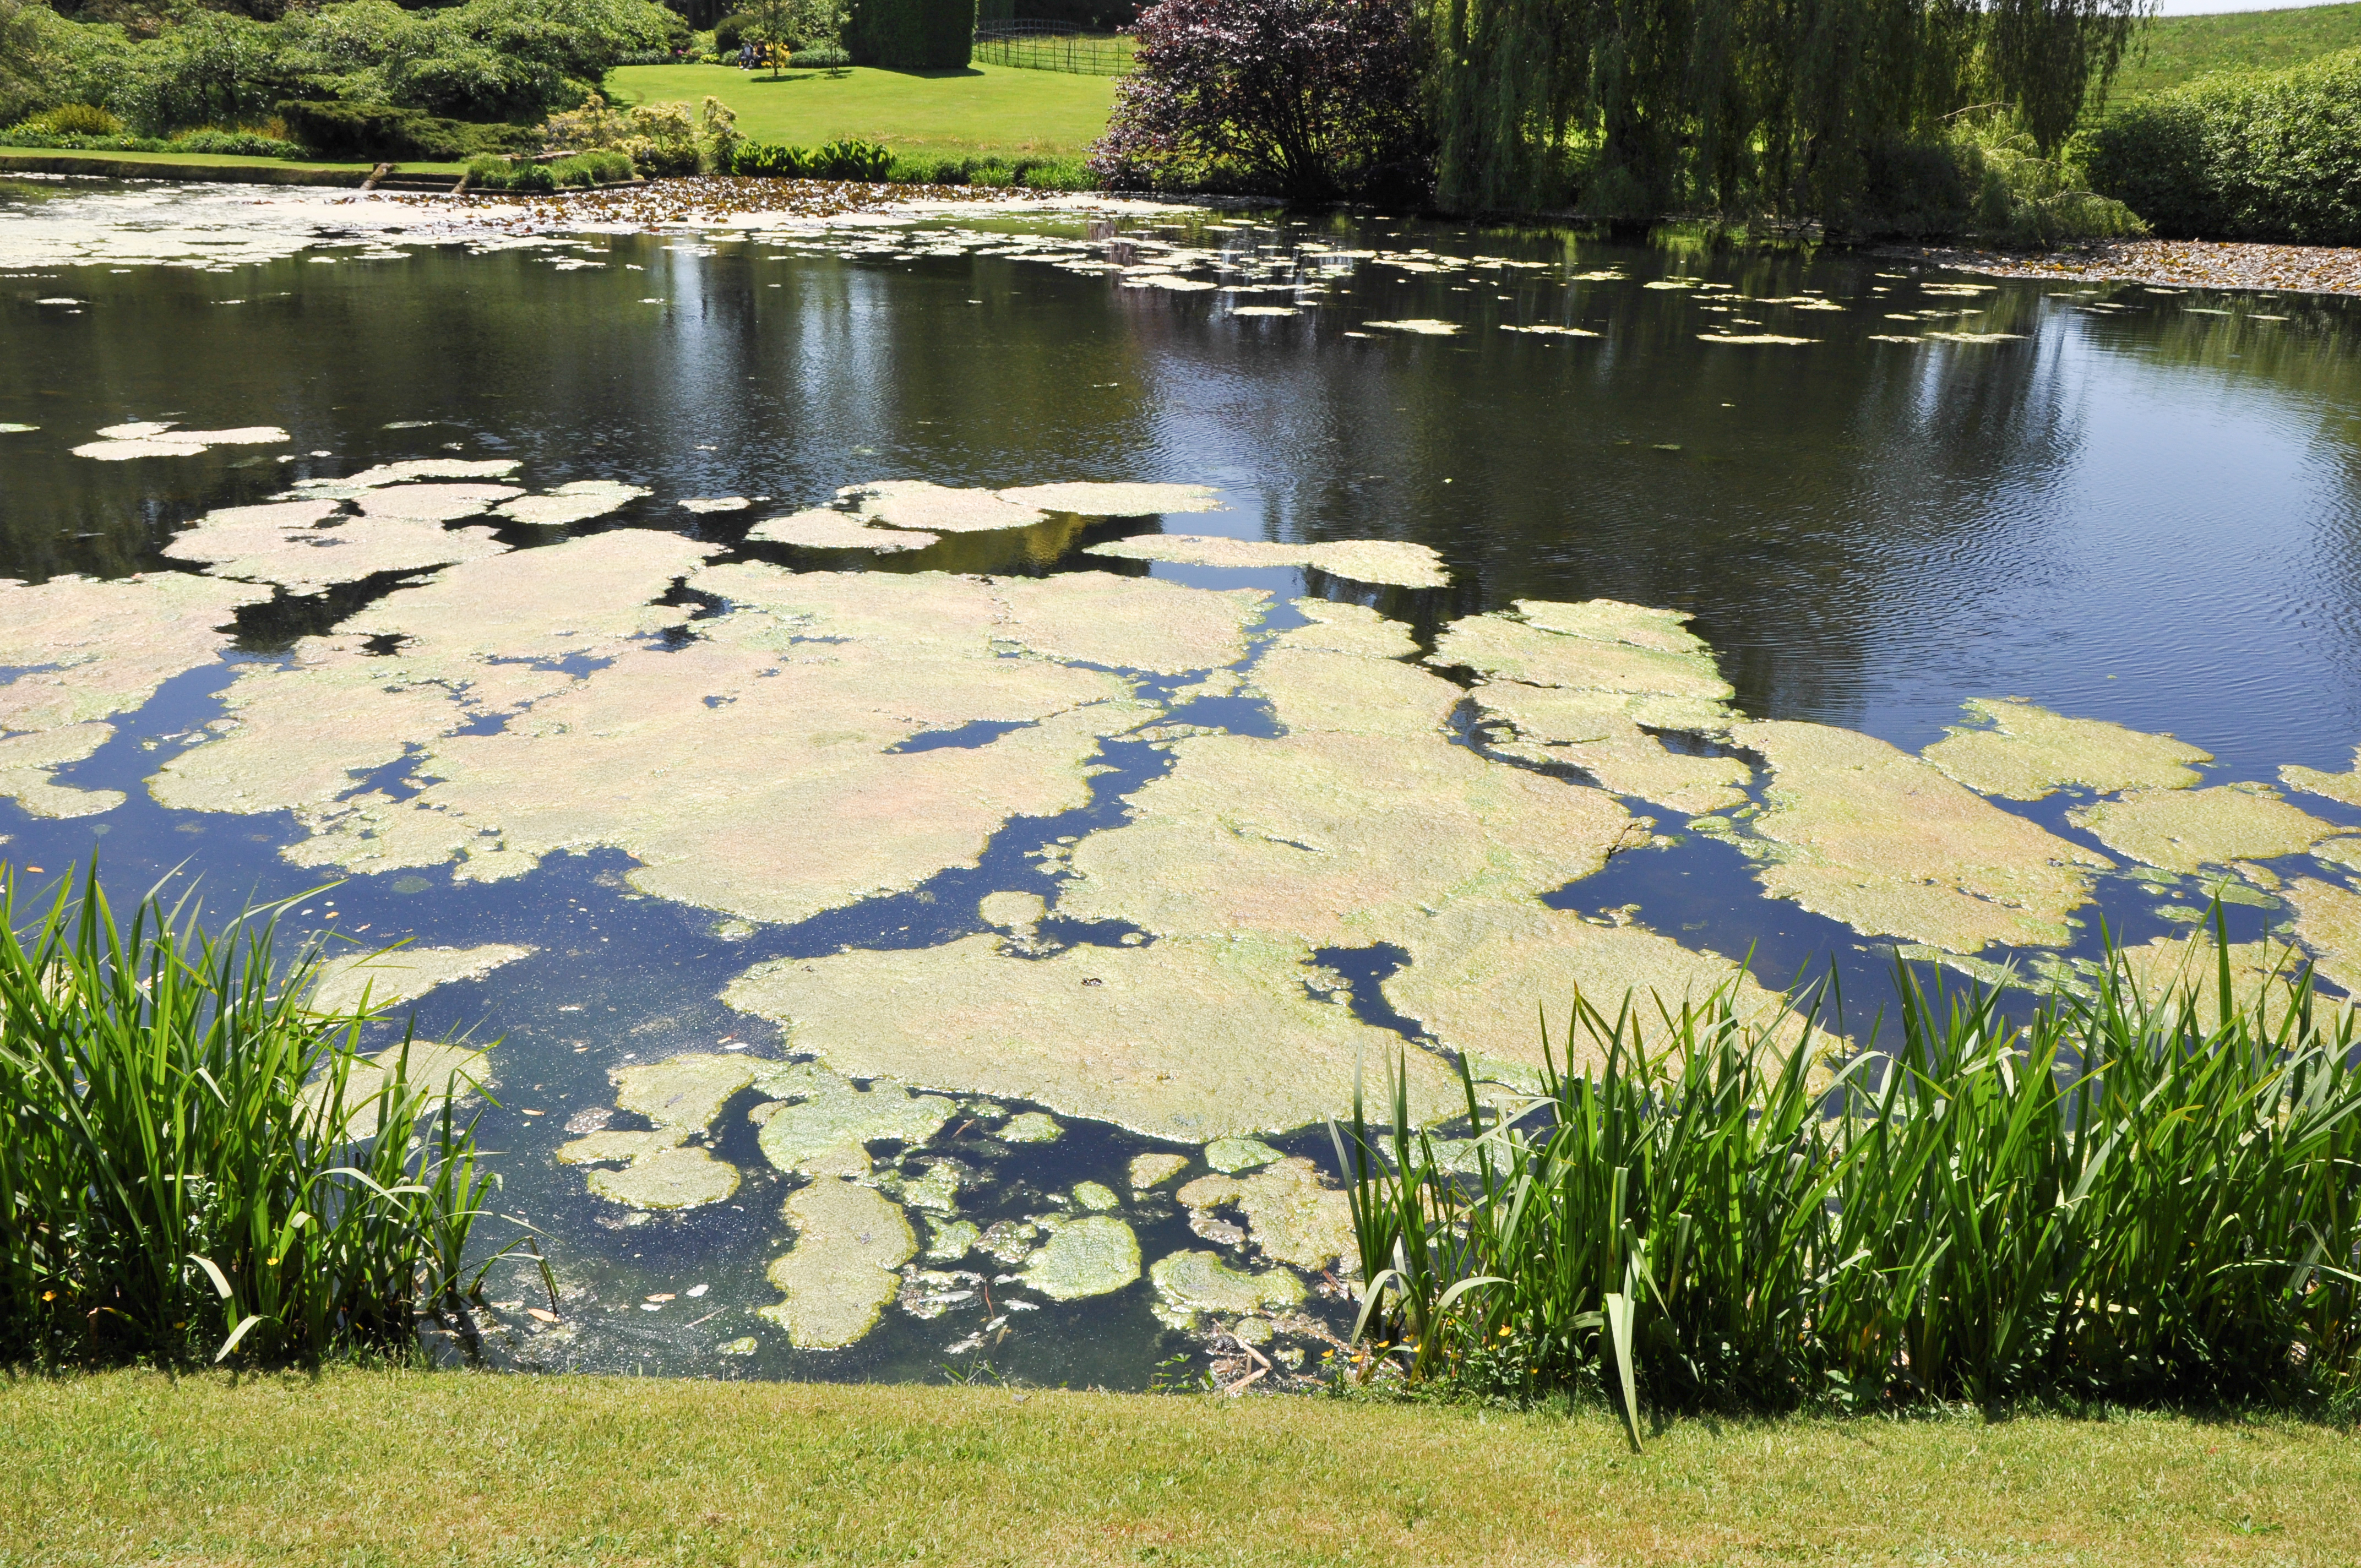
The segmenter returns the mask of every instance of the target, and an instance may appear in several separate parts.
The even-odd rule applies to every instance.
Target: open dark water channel
[[[1113,226],[1218,250],[1295,244],[1515,258],[1535,268],[1327,267],[1327,291],[1295,316],[1238,316],[1241,295],[1137,288],[1016,258],[792,254],[748,238],[600,235],[572,254],[607,266],[555,270],[547,253],[406,242],[407,259],[316,266],[306,254],[214,272],[128,262],[28,267],[0,279],[0,421],[40,427],[0,437],[0,578],[187,569],[158,553],[178,527],[310,478],[415,456],[516,457],[522,485],[620,479],[654,494],[575,530],[501,526],[520,549],[611,527],[678,530],[781,565],[854,569],[868,557],[740,543],[750,524],[872,479],[999,488],[1081,479],[1208,483],[1228,510],[956,536],[875,568],[1027,575],[1087,567],[1360,600],[1432,637],[1445,621],[1523,599],[1610,598],[1690,610],[1749,716],[1841,725],[1916,751],[1985,696],[2175,734],[2216,754],[2209,780],[2271,779],[2281,763],[2346,769],[2361,729],[2361,324],[2348,301],[2005,282],[1975,298],[1923,291],[1938,275],[1863,252],[1703,252],[1381,220],[1289,223],[1177,214]],[[530,943],[535,956],[420,1000],[421,1027],[502,1037],[482,1129],[508,1184],[501,1206],[539,1226],[570,1297],[565,1332],[491,1334],[482,1353],[505,1365],[785,1376],[928,1377],[978,1326],[978,1307],[923,1321],[895,1309],[850,1350],[797,1353],[755,1321],[786,1180],[765,1166],[738,1102],[713,1144],[747,1179],[730,1202],[643,1219],[584,1193],[582,1172],[550,1160],[570,1114],[609,1103],[609,1068],[728,1043],[775,1054],[779,1033],[717,999],[727,981],[763,959],[939,943],[973,929],[976,895],[1038,885],[1028,850],[1123,820],[1123,794],[1166,764],[1148,746],[1112,742],[1093,805],[1064,819],[1013,821],[983,860],[910,894],[726,940],[713,913],[633,894],[620,851],[556,857],[516,882],[455,885],[446,871],[356,877],[294,921],[423,944]],[[318,885],[275,851],[303,835],[291,819],[163,810],[141,782],[212,718],[238,662],[275,659],[391,586],[390,580],[243,610],[228,660],[177,677],[61,782],[128,793],[115,811],[52,822],[0,801],[0,855],[49,876],[97,854],[119,892],[183,867],[217,907]],[[1858,1013],[1889,996],[1889,948],[1762,893],[1735,850],[1697,838],[1621,857],[1552,900],[1587,912],[1637,904],[1640,920],[1690,945],[1742,954],[1772,986],[1835,962]],[[1313,574],[1148,566],[1079,554],[1087,543],[1159,528],[1285,541],[1405,540],[1440,551],[1449,588],[1374,589]],[[1040,1380],[1136,1387],[1189,1342],[1151,1317],[1146,1282],[1118,1296],[1020,1314],[988,1353],[999,1371]],[[982,1223],[1088,1179],[1117,1190],[1147,1139],[1072,1119],[1057,1143],[1005,1145],[971,1125],[935,1143],[987,1179],[966,1212]],[[69,455],[100,427],[170,416],[192,428],[283,425],[291,444],[112,464]],[[1817,291],[1843,311],[1737,310],[1806,345],[1708,345],[1726,314],[1708,292],[1641,286],[1676,275],[1759,299]],[[2097,910],[2129,941],[2185,930],[2126,880],[2102,878]],[[1148,1257],[1198,1243],[1168,1196],[1126,1206]],[[1173,718],[1252,729],[1253,703],[1206,699]],[[0,232],[58,197],[56,190],[0,193]],[[1456,322],[1456,335],[1361,334],[1364,321]],[[1873,341],[1933,326],[2017,337],[1980,343]],[[2078,843],[2063,795],[2018,810]],[[767,498],[745,512],[691,515],[684,497]],[[2232,935],[2249,940],[2279,916],[2237,905]],[[1500,332],[1536,322],[1590,329],[1585,339]],[[1323,1133],[1273,1140],[1329,1165]],[[530,1301],[524,1275],[500,1270],[491,1294]],[[2309,796],[2305,810],[2352,826],[2361,813]],[[1080,219],[992,225],[1085,235]],[[753,1355],[716,1354],[752,1332]]]

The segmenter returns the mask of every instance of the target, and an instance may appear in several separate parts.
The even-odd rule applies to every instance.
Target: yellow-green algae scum
[[[2361,982],[2361,837],[2304,809],[2302,796],[2354,805],[2356,774],[2289,767],[2279,782],[2207,781],[2199,747],[2006,700],[1971,702],[1957,731],[1916,755],[1853,730],[1741,714],[1710,650],[1670,608],[1532,600],[1448,623],[1427,652],[1402,624],[1365,607],[1083,571],[1037,578],[792,571],[670,534],[626,529],[515,553],[464,518],[571,521],[623,505],[630,488],[592,483],[531,495],[504,465],[425,462],[386,468],[203,521],[172,546],[206,573],[0,587],[0,664],[34,667],[0,689],[0,787],[37,814],[104,814],[119,798],[54,781],[170,677],[218,658],[237,606],[396,568],[437,567],[228,685],[223,721],[148,781],[158,802],[190,812],[292,815],[295,863],[355,873],[445,866],[461,884],[522,878],[556,852],[621,850],[639,894],[780,929],[976,869],[1004,828],[1090,805],[1112,742],[1162,752],[1118,824],[1045,845],[947,941],[761,961],[728,983],[728,1004],[778,1026],[779,1055],[698,1049],[614,1069],[612,1101],[555,1149],[598,1205],[634,1219],[729,1203],[742,1191],[738,1114],[786,1194],[764,1224],[772,1299],[746,1328],[810,1352],[854,1345],[893,1310],[922,1321],[974,1302],[1000,1315],[1139,1290],[1163,1320],[1266,1342],[1356,1260],[1332,1172],[1267,1142],[1347,1108],[1361,1075],[1400,1068],[1415,1117],[1453,1114],[1455,1054],[1510,1092],[1540,1063],[1533,1004],[1730,994],[1741,1010],[1794,1036],[1801,1025],[1732,959],[1627,917],[1584,917],[1548,896],[1690,829],[1742,850],[1763,890],[1915,955],[1989,975],[1985,950],[2070,949],[2103,876],[2188,908],[2191,890],[2271,910],[2271,934],[2232,953],[2235,973],[2258,987],[2301,958],[2344,990]],[[1092,1123],[1147,1142],[1120,1186],[1082,1180],[983,1224],[972,1170],[953,1158],[883,1158],[979,1125],[1002,1148],[1047,1144]],[[780,542],[969,531],[1132,496],[872,486],[781,521]],[[478,944],[343,962],[321,980],[324,1001],[388,1003],[527,957],[519,945]],[[1265,567],[1278,559],[1415,587],[1440,579],[1438,562],[1380,542],[1246,550],[1193,536],[1116,553]],[[2149,988],[2207,983],[2210,939],[2199,933],[2142,945],[2132,960]],[[1200,693],[1259,703],[1268,725],[1225,729],[1173,711]],[[498,1079],[498,1057],[448,1047],[426,1063],[461,1093]],[[1369,998],[1322,958],[1332,949],[1399,954]],[[2010,807],[2072,789],[2071,840]],[[1141,1231],[1185,1217],[1190,1245],[1144,1251]],[[2089,976],[2059,955],[2039,973],[2070,987]],[[364,784],[401,762],[408,794]],[[1193,508],[1203,493],[1173,486],[1152,499]],[[1379,999],[1417,1037],[1372,1021]],[[685,620],[680,591],[718,609]]]

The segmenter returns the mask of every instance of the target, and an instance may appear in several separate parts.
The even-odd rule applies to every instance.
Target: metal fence
[[[1134,41],[1130,37],[1082,32],[1069,23],[1019,18],[993,20],[978,25],[971,58],[978,61],[1022,68],[1111,76],[1124,74],[1131,68]]]

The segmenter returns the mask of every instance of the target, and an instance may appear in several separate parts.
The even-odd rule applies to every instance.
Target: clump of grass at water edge
[[[1462,1070],[1477,1138],[1462,1147],[1411,1130],[1398,1074],[1390,1128],[1373,1130],[1361,1105],[1335,1136],[1348,1182],[1366,1292],[1355,1383],[1529,1401],[1589,1394],[1620,1409],[1636,1446],[1646,1411],[1899,1409],[1941,1401],[2068,1406],[2274,1404],[2347,1416],[2361,1372],[2361,1093],[2351,1008],[2313,995],[2308,972],[2246,1004],[2234,1003],[2226,958],[2205,988],[2190,975],[2158,998],[2140,989],[2111,945],[2105,976],[2090,997],[2054,994],[2021,1021],[2004,1014],[1997,992],[1929,991],[1904,966],[1897,1044],[1845,1055],[1835,1034],[1739,1017],[1730,992],[1647,1017],[1629,1001],[1612,1019],[1579,1000],[1536,1094],[1501,1097]],[[1598,1067],[1574,1070],[1577,1043]]]
[[[332,1354],[408,1351],[420,1310],[481,1285],[462,1276],[463,1257],[497,1179],[479,1168],[473,1131],[454,1108],[463,1084],[412,1075],[411,1036],[372,1060],[360,1054],[369,1011],[316,1013],[305,1006],[323,955],[309,944],[286,966],[274,966],[277,908],[248,912],[209,936],[192,902],[147,897],[122,925],[92,872],[75,900],[62,883],[48,910],[19,928],[17,877],[0,868],[0,1363],[45,1366],[314,1362]]]

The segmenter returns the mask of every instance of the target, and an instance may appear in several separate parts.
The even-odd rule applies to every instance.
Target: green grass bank
[[[0,1444],[12,1457],[0,1501],[0,1563],[1575,1563],[2323,1564],[2349,1563],[2361,1511],[2361,1441],[2294,1422],[2170,1418],[1676,1422],[1632,1457],[1610,1416],[1557,1417],[1287,1398],[1159,1397],[1045,1391],[336,1371],[315,1378],[119,1374],[0,1387]]]
[[[106,175],[120,178],[211,181],[243,183],[359,186],[375,166],[369,163],[300,160],[234,155],[0,148],[0,177],[11,172]],[[465,165],[453,163],[414,162],[395,165],[397,173],[445,176],[456,182]]]
[[[2312,7],[2157,18],[2139,35],[2109,94],[2110,104],[2125,103],[2181,85],[2195,77],[2211,72],[2283,70],[2328,53],[2361,46],[2361,3]]]
[[[1113,79],[988,65],[939,72],[908,72],[856,67],[839,73],[788,71],[778,77],[711,64],[618,67],[605,81],[610,99],[622,105],[678,101],[694,104],[709,93],[736,113],[738,131],[755,141],[810,148],[846,138],[882,143],[898,154],[939,157],[1083,157],[1104,130],[1113,104]]]

